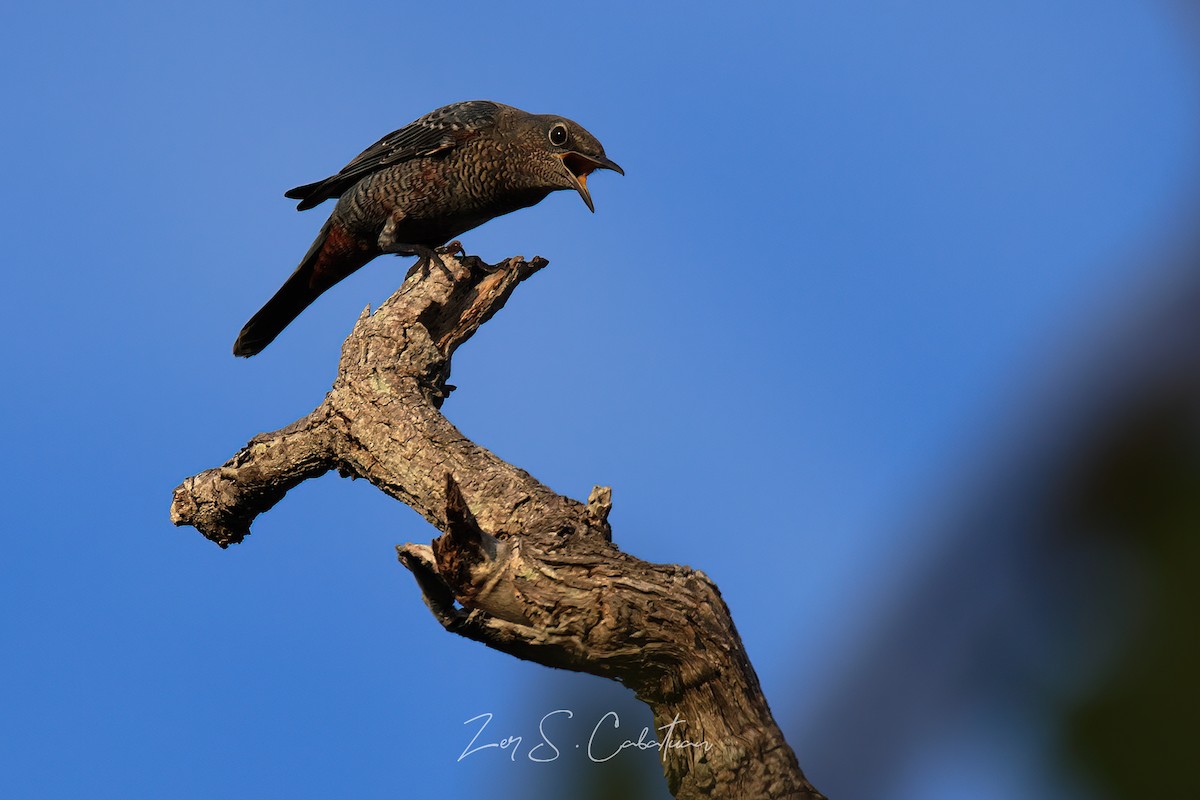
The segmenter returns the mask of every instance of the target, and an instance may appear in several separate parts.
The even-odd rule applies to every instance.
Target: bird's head
[[[551,115],[530,115],[519,135],[524,145],[534,151],[537,173],[555,189],[575,189],[591,211],[595,210],[587,184],[587,176],[598,169],[608,169],[624,175],[623,169],[607,157],[600,142],[580,125],[568,119]]]

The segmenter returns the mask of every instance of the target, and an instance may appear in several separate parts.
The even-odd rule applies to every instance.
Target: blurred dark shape
[[[1110,432],[1082,452],[1073,484],[1068,486],[1059,508],[1061,531],[1072,537],[1084,532],[1114,542],[1137,560],[1127,572],[1127,581],[1136,580],[1142,606],[1135,629],[1114,661],[1114,669],[1067,714],[1067,739],[1080,765],[1106,797],[1200,797],[1200,778],[1193,769],[1200,741],[1195,728],[1200,720],[1200,282],[1178,297],[1173,319],[1178,363],[1162,369],[1146,392],[1115,418]]]
[[[811,777],[833,797],[875,798],[919,796],[918,788],[967,771],[997,797],[1200,798],[1200,781],[1193,768],[1200,714],[1200,374],[1200,242],[1171,268],[1143,271],[1158,278],[1157,302],[1126,301],[1118,320],[1090,333],[1077,352],[1052,359],[1058,366],[1039,400],[1013,399],[1030,411],[997,437],[1005,449],[966,486],[946,488],[954,504],[935,513],[932,556],[896,583],[888,609],[816,714],[790,737]]]

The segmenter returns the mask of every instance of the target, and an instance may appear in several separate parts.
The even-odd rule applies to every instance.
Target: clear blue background
[[[238,328],[295,267],[330,207],[298,215],[281,191],[332,173],[377,137],[446,102],[483,97],[579,120],[628,172],[593,177],[594,217],[568,192],[464,236],[468,250],[492,261],[519,253],[551,261],[456,358],[447,414],[468,436],[562,492],[583,499],[594,482],[614,486],[614,535],[635,556],[702,567],[721,587],[782,726],[797,734],[897,585],[941,540],[909,523],[945,503],[956,481],[999,444],[1001,421],[1027,400],[1067,343],[1079,344],[1164,278],[1149,257],[1180,228],[1197,181],[1196,39],[1177,6],[1133,0],[1004,3],[524,4],[10,4],[1,12],[5,271],[2,311],[5,554],[0,563],[0,797],[388,798],[484,792],[518,782],[501,756],[454,761],[467,742],[463,720],[490,710],[506,730],[552,709],[532,706],[547,672],[441,632],[391,548],[434,535],[423,521],[367,484],[328,477],[298,487],[228,552],[167,521],[171,490],[183,477],[223,462],[252,436],[307,414],[329,388],[341,342],[365,304],[377,305],[398,285],[408,262],[383,258],[327,294],[258,358],[237,361],[228,352]],[[1051,796],[1056,767],[998,749],[964,759],[932,752],[893,797]],[[806,771],[833,798],[839,787],[793,738]]]

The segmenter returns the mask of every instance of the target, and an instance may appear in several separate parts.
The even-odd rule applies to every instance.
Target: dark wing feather
[[[388,166],[415,158],[432,155],[451,149],[493,124],[501,105],[488,101],[466,101],[445,106],[429,113],[402,128],[387,135],[365,150],[335,175],[320,181],[291,189],[285,193],[286,197],[300,200],[298,211],[314,207],[325,200],[338,197],[364,177]]]

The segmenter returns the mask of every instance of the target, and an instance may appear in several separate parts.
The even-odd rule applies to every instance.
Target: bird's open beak
[[[594,213],[594,205],[586,184],[587,175],[598,169],[608,169],[624,175],[623,169],[605,156],[588,156],[578,153],[570,152],[559,156],[574,186],[590,210]]]

